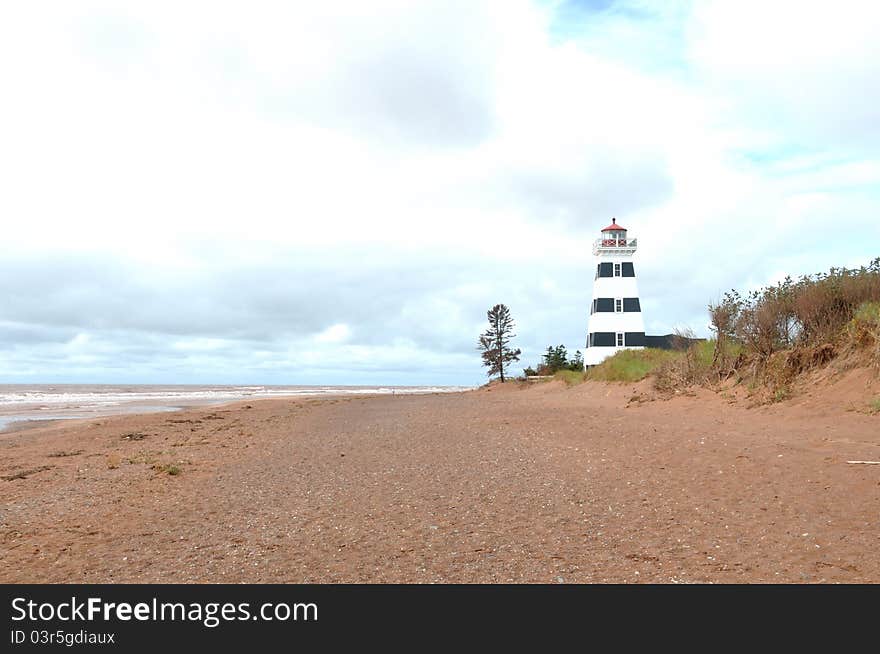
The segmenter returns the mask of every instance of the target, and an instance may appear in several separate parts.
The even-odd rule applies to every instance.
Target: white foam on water
[[[0,385],[0,431],[14,421],[95,417],[118,414],[175,410],[188,406],[209,405],[248,399],[332,395],[382,395],[399,394],[403,395],[462,392],[473,387],[449,386],[300,386],[283,387],[261,386],[183,386],[163,387],[130,385],[122,386],[48,385],[42,386]]]

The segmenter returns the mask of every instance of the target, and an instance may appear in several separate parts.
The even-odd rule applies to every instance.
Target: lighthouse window
[[[623,300],[618,298],[619,299],[615,299],[615,312],[622,312],[623,310]]]
[[[597,298],[595,301],[595,312],[614,312],[613,298]]]
[[[609,262],[599,263],[598,277],[612,277],[613,273],[612,271],[613,267],[612,263]]]
[[[620,277],[621,275],[621,264],[619,263],[615,263],[614,266],[614,276],[616,277]]]
[[[635,277],[633,262],[624,262],[622,265],[622,277]]]
[[[616,336],[616,343],[618,347],[620,347],[624,345],[624,334],[622,333],[617,333]]]
[[[640,312],[640,305],[639,298],[623,298],[623,312]]]

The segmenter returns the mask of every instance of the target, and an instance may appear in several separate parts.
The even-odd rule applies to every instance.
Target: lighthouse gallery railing
[[[613,254],[626,256],[634,253],[637,247],[637,239],[600,239],[595,240],[593,247],[593,254],[596,255],[600,252],[607,254]]]

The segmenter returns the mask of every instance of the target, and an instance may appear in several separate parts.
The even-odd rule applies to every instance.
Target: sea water
[[[469,387],[451,386],[258,386],[190,385],[0,385],[0,432],[15,422],[87,418],[130,413],[170,411],[196,406],[207,406],[240,400],[285,397],[334,395],[332,396],[445,393],[466,391]]]

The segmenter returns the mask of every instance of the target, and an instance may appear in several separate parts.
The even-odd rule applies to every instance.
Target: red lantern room
[[[626,246],[626,238],[627,230],[616,223],[616,218],[612,218],[612,224],[601,230],[602,234],[602,246],[607,247]]]

